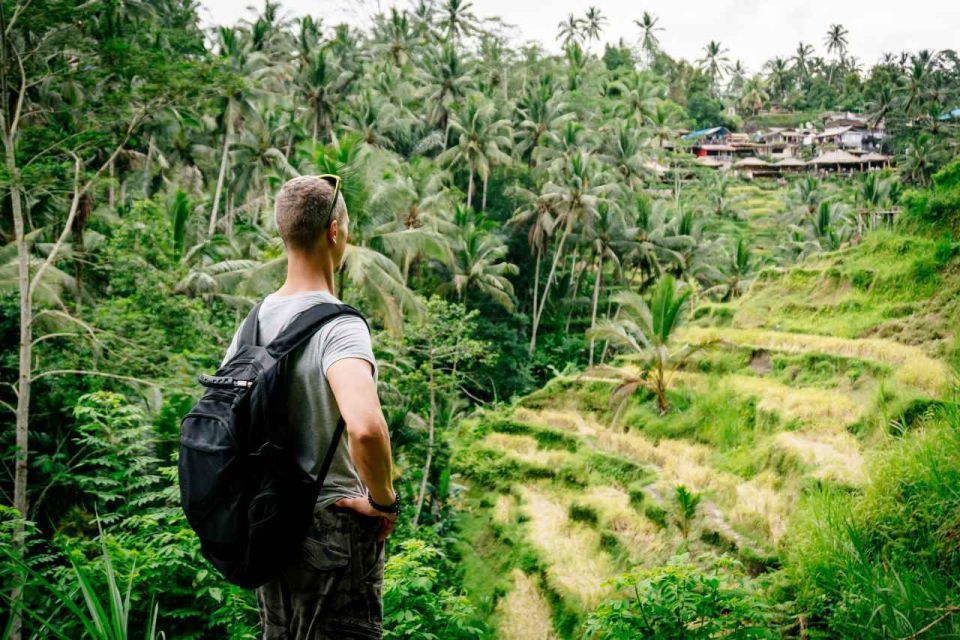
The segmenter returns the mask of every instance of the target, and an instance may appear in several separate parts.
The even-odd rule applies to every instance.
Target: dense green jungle
[[[301,174],[338,173],[351,217],[350,244],[337,294],[369,315],[380,369],[379,390],[391,435],[403,515],[386,547],[384,635],[425,640],[594,638],[960,638],[960,343],[960,56],[953,50],[894,51],[867,65],[848,48],[848,27],[824,20],[823,41],[798,44],[750,73],[734,56],[737,43],[710,41],[697,61],[673,57],[658,40],[672,26],[638,7],[634,41],[605,42],[603,8],[587,7],[557,25],[559,54],[505,38],[502,23],[465,0],[422,0],[376,13],[361,27],[315,17],[293,17],[269,0],[237,24],[202,29],[195,0],[0,0],[0,470],[0,630],[9,638],[258,638],[255,593],[229,585],[205,560],[179,505],[176,465],[179,421],[201,391],[195,376],[215,371],[240,319],[283,280],[286,262],[273,217],[273,199],[282,182]],[[693,150],[703,129],[740,140],[805,127],[814,141],[797,156],[811,162],[836,144],[822,135],[836,113],[882,132],[883,168],[831,171],[829,166],[769,176],[708,165]]]

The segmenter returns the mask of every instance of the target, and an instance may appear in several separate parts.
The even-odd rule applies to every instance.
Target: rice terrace
[[[326,604],[295,638],[374,637],[425,640],[543,640],[665,638],[960,639],[960,51],[950,47],[960,29],[960,14],[950,2],[924,0],[899,9],[860,2],[708,3],[504,3],[494,0],[263,2],[247,8],[224,0],[0,0],[0,335],[0,628],[3,638],[267,638],[263,592],[240,586],[215,563],[187,504],[185,424],[204,398],[257,382],[226,377],[230,345],[244,350],[241,324],[271,298],[289,286],[299,260],[280,204],[291,180],[314,176],[329,186],[324,236],[340,249],[325,296],[363,312],[376,362],[370,398],[379,399],[398,514],[376,502],[350,412],[338,410],[332,451],[340,444],[384,538],[379,565],[349,566],[305,532],[291,550],[292,567],[336,576],[332,593],[356,580],[373,590],[376,615],[337,634],[325,629]]]

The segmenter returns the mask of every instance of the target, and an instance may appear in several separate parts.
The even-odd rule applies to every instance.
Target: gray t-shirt
[[[359,358],[371,362],[375,382],[378,374],[369,331],[363,320],[354,316],[342,316],[329,321],[297,352],[291,353],[289,382],[288,411],[291,422],[295,427],[299,465],[307,472],[316,477],[340,416],[338,405],[326,378],[326,372],[333,363],[344,358]],[[272,341],[294,317],[313,305],[324,302],[341,303],[337,298],[327,292],[306,292],[287,296],[267,295],[260,308],[257,344],[264,345]],[[318,498],[318,506],[324,507],[343,497],[365,497],[366,491],[347,449],[347,436],[345,431]],[[228,360],[236,350],[239,329],[233,339],[224,360]]]

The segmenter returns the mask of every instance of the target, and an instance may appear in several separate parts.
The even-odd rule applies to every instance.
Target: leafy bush
[[[933,623],[924,634],[927,638],[956,638],[960,632],[960,622],[952,613],[960,603],[960,554],[957,543],[960,536],[960,414],[952,404],[944,407],[900,438],[890,438],[885,451],[873,462],[872,479],[863,497],[825,488],[808,496],[791,529],[791,533],[784,546],[789,558],[788,568],[798,589],[801,606],[811,612],[812,625],[835,637],[911,637]]]
[[[422,540],[410,539],[401,543],[398,551],[387,560],[384,575],[384,637],[414,640],[463,640],[482,637],[483,630],[471,624],[476,615],[473,607],[465,596],[458,593],[442,579],[451,573],[448,569],[444,554],[437,548]]]
[[[927,190],[911,190],[906,192],[901,200],[905,207],[908,222],[923,228],[933,228],[941,231],[946,227],[955,232],[960,230],[960,159],[956,159],[934,174],[932,187]]]
[[[674,557],[666,566],[647,571],[625,574],[613,582],[617,591],[631,593],[630,597],[611,600],[601,604],[585,623],[584,630],[587,637],[598,640],[624,640],[638,638],[676,639],[717,638],[774,638],[778,636],[771,628],[771,615],[752,581],[745,577],[733,561],[716,561],[710,574],[689,563],[688,555]]]

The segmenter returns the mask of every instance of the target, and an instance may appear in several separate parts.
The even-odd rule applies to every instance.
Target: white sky
[[[632,22],[646,10],[657,15],[664,30],[658,33],[663,48],[672,55],[697,60],[708,40],[717,39],[728,49],[731,61],[741,59],[753,72],[774,55],[790,56],[799,41],[814,45],[818,55],[826,55],[823,39],[830,24],[839,22],[847,28],[850,54],[856,57],[866,66],[875,62],[887,51],[952,48],[960,50],[960,0],[911,0],[907,2],[888,0],[607,0],[473,0],[473,12],[480,18],[498,16],[516,28],[511,31],[515,42],[537,40],[549,50],[557,50],[557,24],[571,12],[582,15],[589,4],[597,5],[608,18],[601,40],[615,42],[622,37],[629,42],[636,40],[639,31]],[[322,16],[327,26],[344,21],[364,25],[379,6],[384,11],[392,5],[408,7],[412,0],[281,0],[284,13],[292,17],[307,14]],[[249,13],[246,4],[261,6],[261,0],[200,0],[203,25],[232,24]]]

